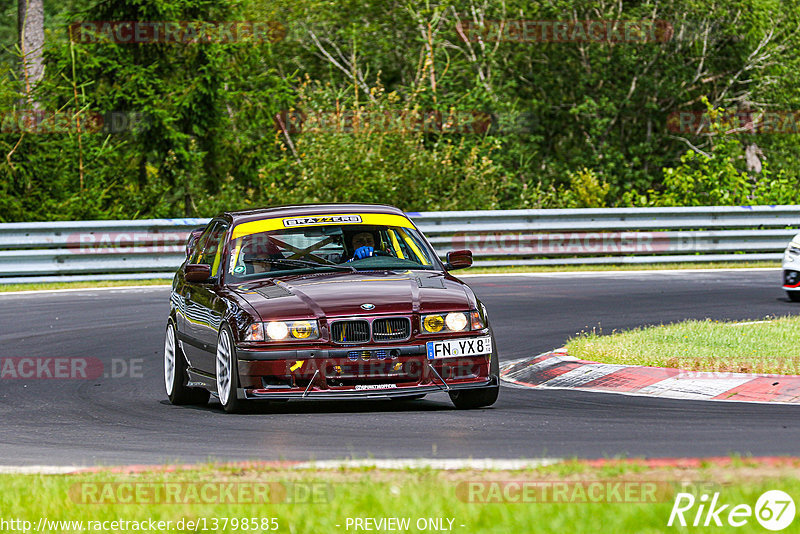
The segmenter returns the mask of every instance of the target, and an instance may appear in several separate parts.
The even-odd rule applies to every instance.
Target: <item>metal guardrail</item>
[[[710,207],[476,211],[408,213],[414,222],[428,237],[441,257],[449,250],[467,248],[473,251],[476,266],[551,265],[780,260],[782,251],[800,226],[800,206],[760,206]],[[75,280],[170,278],[183,259],[185,242],[190,230],[207,223],[208,219],[187,218],[122,221],[41,222],[0,224],[0,283]]]

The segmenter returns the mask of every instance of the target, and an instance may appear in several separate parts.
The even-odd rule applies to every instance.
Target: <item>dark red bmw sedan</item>
[[[331,204],[293,206],[223,213],[189,236],[186,260],[174,277],[164,351],[164,372],[167,395],[173,404],[205,404],[211,395],[218,397],[226,412],[238,412],[248,401],[269,400],[383,398],[416,399],[436,391],[446,391],[457,408],[477,408],[494,404],[499,392],[498,354],[485,308],[468,286],[448,272],[472,264],[470,251],[451,251],[443,265],[424,236],[401,210],[386,205]]]

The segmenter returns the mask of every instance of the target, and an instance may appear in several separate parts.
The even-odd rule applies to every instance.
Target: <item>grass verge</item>
[[[605,363],[676,368],[695,371],[735,372],[798,375],[800,371],[800,354],[796,351],[800,340],[800,317],[788,316],[760,321],[737,322],[701,321],[691,320],[674,324],[639,328],[622,332],[614,332],[610,335],[601,335],[596,331],[583,333],[569,340],[566,345],[570,355],[581,359]]]
[[[163,285],[171,285],[171,279],[150,279],[148,280],[127,280],[93,281],[63,282],[20,284],[0,284],[0,293],[5,292],[28,291],[68,289],[116,287]]]
[[[354,518],[408,518],[408,529],[380,529],[385,532],[416,532],[433,530],[427,520],[437,519],[452,532],[517,533],[521,532],[562,533],[630,532],[645,533],[664,532],[678,492],[690,493],[697,498],[719,492],[719,502],[754,506],[760,495],[776,488],[800,499],[800,462],[790,459],[778,465],[734,458],[727,465],[703,464],[693,467],[654,467],[633,463],[593,466],[577,461],[522,471],[470,471],[348,469],[325,471],[305,471],[282,468],[235,468],[211,464],[190,470],[129,474],[98,473],[62,475],[0,475],[0,508],[3,520],[30,521],[33,532],[43,517],[48,521],[46,532],[96,532],[101,530],[117,532],[137,530],[129,524],[115,528],[110,521],[163,521],[157,532],[212,531],[220,532],[271,531],[302,533],[365,531],[354,527]],[[738,532],[764,532],[753,516]],[[697,506],[685,517],[692,522]],[[53,525],[57,521],[73,521],[69,524]]]

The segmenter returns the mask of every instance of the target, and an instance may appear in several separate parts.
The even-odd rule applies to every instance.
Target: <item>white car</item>
[[[783,272],[783,287],[786,292],[789,299],[796,302],[800,300],[800,234],[796,234],[785,250],[782,266]]]

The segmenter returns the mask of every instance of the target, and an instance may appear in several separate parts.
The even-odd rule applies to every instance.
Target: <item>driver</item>
[[[345,247],[345,253],[344,257],[349,257],[346,262],[354,261],[376,256],[393,256],[392,251],[385,249],[383,244],[378,241],[378,233],[373,230],[360,230],[352,233],[345,233],[344,237]]]
[[[350,261],[357,259],[362,259],[376,255],[375,254],[375,239],[373,233],[366,231],[356,233],[352,237],[351,244],[354,251],[353,256]]]

